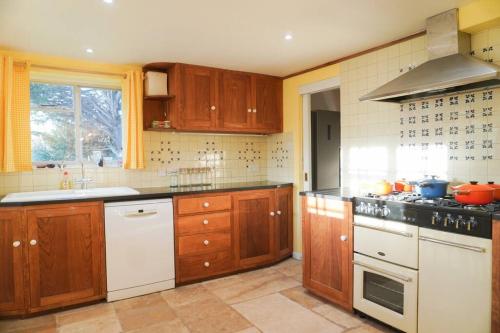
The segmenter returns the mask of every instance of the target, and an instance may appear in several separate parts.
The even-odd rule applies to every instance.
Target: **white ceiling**
[[[426,17],[462,5],[470,0],[230,0],[115,0],[110,6],[101,0],[0,0],[0,46],[52,55],[91,59],[116,63],[145,63],[159,61],[182,62],[263,73],[283,76],[301,70],[424,30]],[[284,41],[284,35],[289,32],[293,34],[293,41]],[[85,54],[85,48],[94,48],[94,54]]]

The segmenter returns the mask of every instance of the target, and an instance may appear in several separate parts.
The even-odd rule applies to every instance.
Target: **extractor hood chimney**
[[[500,85],[500,67],[475,58],[470,55],[470,34],[458,31],[458,9],[453,9],[427,19],[426,23],[429,60],[404,74],[361,97],[360,101],[368,100],[401,103],[405,101],[467,90]]]

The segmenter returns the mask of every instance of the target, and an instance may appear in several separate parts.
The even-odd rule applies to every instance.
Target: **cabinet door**
[[[252,112],[251,91],[251,75],[243,73],[228,71],[223,71],[220,87],[220,108],[219,112],[220,122],[220,127],[226,130],[247,131],[249,130],[251,125],[250,122]]]
[[[303,281],[304,287],[351,311],[352,308],[352,203],[313,197],[304,197],[302,209],[303,219],[303,248],[304,266]]]
[[[275,216],[272,216],[274,206],[275,194],[274,190],[260,190],[256,191],[251,191],[239,192],[233,196],[234,204],[234,213],[236,249],[236,256],[239,260],[239,267],[244,268],[256,266],[260,264],[272,261],[275,256]]]
[[[23,219],[22,209],[0,209],[0,314],[14,314],[23,312],[25,306],[24,297],[25,286],[24,273],[25,262],[24,257],[26,238],[25,222]]]
[[[285,188],[278,188],[276,191],[276,231],[277,235],[276,240],[278,251],[278,256],[281,258],[291,255],[293,251],[293,194],[292,187],[287,187]]]
[[[277,78],[259,75],[255,75],[253,78],[254,109],[252,113],[252,127],[269,132],[280,132],[282,129],[282,80]]]
[[[204,67],[187,65],[183,65],[183,91],[181,119],[182,129],[207,129],[214,128],[216,124],[217,105],[216,101],[217,95],[217,70]]]
[[[104,298],[105,293],[104,248],[103,235],[102,203],[82,203],[80,204],[52,205],[27,208],[28,246],[31,293],[31,311],[34,312],[67,305]]]

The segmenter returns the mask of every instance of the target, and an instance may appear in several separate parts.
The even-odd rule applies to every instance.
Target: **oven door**
[[[417,333],[417,306],[418,284],[418,272],[412,269],[403,267],[355,253],[354,256],[354,293],[353,298],[354,308],[366,314],[398,329],[408,333]]]

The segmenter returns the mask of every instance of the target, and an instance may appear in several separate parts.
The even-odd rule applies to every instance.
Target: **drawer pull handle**
[[[20,246],[21,242],[19,241],[14,241],[13,243],[13,247],[16,248]]]
[[[207,246],[209,245],[209,241],[208,240],[204,240],[203,243],[206,247]]]
[[[37,244],[37,240],[33,239],[31,240],[30,241],[30,245],[34,246],[35,245]]]
[[[207,202],[204,202],[203,205],[203,207],[207,208],[211,205]]]
[[[206,219],[204,219],[203,222],[204,225],[208,225],[209,221]]]
[[[204,262],[204,267],[209,267],[210,265],[210,263],[208,262]]]
[[[211,108],[209,108],[213,111],[217,109],[216,108],[215,106],[211,106]]]
[[[341,241],[346,241],[348,238],[348,236],[346,235],[341,235],[340,238]]]
[[[275,216],[275,213],[274,212],[270,212],[270,216]]]
[[[252,111],[253,110],[249,108],[247,111],[249,112],[247,113],[251,113]]]

